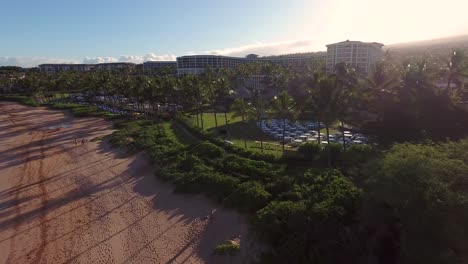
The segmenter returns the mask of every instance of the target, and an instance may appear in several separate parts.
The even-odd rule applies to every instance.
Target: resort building
[[[209,67],[214,69],[225,68],[234,68],[241,64],[246,62],[251,59],[244,58],[223,56],[213,55],[193,55],[187,56],[177,57],[177,71],[178,75],[195,74],[201,74],[205,72],[205,69]]]
[[[175,61],[145,61],[147,62],[143,62],[143,69],[146,70],[152,70],[159,69],[170,68],[175,70],[177,67],[177,62]]]
[[[55,73],[65,71],[90,71],[93,67],[93,65],[87,64],[40,64],[42,65],[38,65],[40,72]]]
[[[65,71],[80,71],[103,70],[115,70],[120,69],[131,68],[135,67],[135,63],[121,62],[114,63],[110,63],[90,64],[44,64],[38,65],[40,72],[55,73]]]
[[[383,44],[375,42],[370,42],[350,41],[348,40],[341,42],[327,45],[327,58],[326,62],[327,72],[333,72],[336,64],[343,62],[353,67],[360,72],[366,76],[372,68],[375,67],[375,63],[383,57]]]
[[[303,53],[291,54],[272,56],[268,56],[260,58],[257,60],[271,63],[280,65],[286,68],[289,68],[296,71],[302,71],[307,69],[308,67],[313,69],[321,65],[325,65],[327,57],[327,52],[311,52],[309,53]]]
[[[103,63],[95,64],[94,67],[97,70],[110,70],[108,71],[124,69],[134,68],[136,64],[135,63],[125,62],[116,62],[114,63]]]
[[[308,66],[315,66],[321,63],[325,64],[326,60],[326,55],[323,51],[318,53],[305,53],[285,55],[262,57],[254,54],[250,54],[245,57],[234,57],[214,55],[201,55],[183,56],[177,58],[177,70],[179,75],[192,74],[200,74],[204,73],[206,68],[209,67],[216,69],[221,68],[236,68],[239,64],[255,63],[259,63],[263,62],[281,65],[285,67],[289,67],[297,70],[304,69]]]

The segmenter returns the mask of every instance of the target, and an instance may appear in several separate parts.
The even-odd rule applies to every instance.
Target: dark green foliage
[[[464,263],[468,257],[468,236],[466,232],[468,220],[468,200],[466,196],[468,189],[468,164],[466,158],[466,141],[458,143],[451,143],[440,145],[424,145],[406,144],[396,145],[389,150],[382,159],[369,165],[365,171],[369,196],[369,204],[384,204],[394,212],[387,217],[380,220],[381,224],[391,230],[394,237],[401,237],[401,253],[402,263]],[[388,224],[390,217],[396,218],[402,229],[397,229]],[[371,210],[367,215],[376,215]]]
[[[343,162],[344,162],[346,166],[351,166],[361,164],[379,156],[379,151],[372,146],[370,145],[365,144],[361,144],[359,145],[353,145],[348,148],[347,149],[343,154]]]
[[[303,155],[305,159],[309,159],[314,160],[318,159],[322,150],[322,146],[314,142],[309,142],[304,144],[301,144],[297,151]]]
[[[237,186],[233,193],[226,198],[225,203],[229,206],[238,208],[242,210],[250,212],[254,212],[266,205],[272,198],[270,193],[268,193],[260,183],[252,181],[248,181],[241,184]]]
[[[329,143],[331,144],[326,144],[323,148],[320,157],[320,159],[325,165],[328,160],[330,154],[331,161],[333,165],[339,165],[342,159],[341,155],[343,150],[342,145],[338,143]]]
[[[219,147],[214,144],[208,142],[204,142],[197,145],[193,148],[192,148],[191,152],[201,157],[203,157],[209,159],[217,159],[222,158],[224,152],[222,148]]]
[[[53,103],[48,106],[54,109],[66,110],[70,110],[73,115],[77,117],[111,117],[116,116],[116,115],[100,109],[98,107],[91,105],[85,105],[69,103]]]
[[[256,224],[263,236],[270,242],[274,249],[268,260],[272,263],[357,263],[358,257],[349,254],[348,250],[354,247],[352,243],[352,227],[356,224],[357,209],[361,199],[361,190],[337,171],[331,171],[318,174],[307,172],[304,178],[310,180],[309,184],[298,185],[288,194],[283,197],[295,201],[273,201],[264,208],[256,213]]]
[[[0,101],[8,101],[17,102],[26,105],[33,106],[37,106],[41,105],[32,98],[33,97],[22,95],[1,95],[0,97]]]
[[[222,162],[222,170],[226,173],[232,173],[236,175],[244,175],[248,176],[252,179],[260,180],[266,178],[273,176],[278,173],[278,169],[277,169],[271,164],[263,161],[259,161],[245,158],[235,155],[231,154],[226,156]]]

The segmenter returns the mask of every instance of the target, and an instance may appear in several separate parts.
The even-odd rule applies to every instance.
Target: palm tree
[[[296,104],[291,96],[287,92],[287,91],[283,91],[273,98],[272,103],[272,107],[271,111],[272,116],[282,120],[283,124],[282,137],[282,147],[283,153],[285,148],[285,132],[286,120],[294,120],[296,116]]]
[[[350,88],[345,87],[338,80],[336,75],[326,75],[316,74],[315,87],[310,92],[310,99],[312,111],[318,116],[321,121],[325,124],[327,141],[328,145],[330,144],[330,137],[329,126],[339,119],[339,117],[343,118],[348,110],[350,103],[349,103],[353,95]],[[331,160],[331,148],[327,146],[328,152],[328,165],[330,169],[332,167]]]
[[[444,68],[443,72],[446,76],[447,80],[447,91],[449,91],[451,86],[452,82],[456,82],[459,90],[463,90],[465,78],[468,78],[468,64],[466,56],[461,48],[453,51],[445,69]]]
[[[322,78],[326,77],[324,73],[320,71],[315,71],[312,75],[306,76],[305,81],[307,89],[309,95],[308,102],[308,107],[312,112],[314,116],[313,117],[317,122],[318,144],[321,144],[321,124],[323,120],[322,114],[323,110],[326,106],[324,101],[320,97],[320,91],[318,88],[318,83]]]
[[[385,98],[391,96],[395,94],[395,89],[399,87],[400,83],[400,79],[397,77],[396,72],[393,72],[389,64],[385,61],[379,61],[376,65],[371,71],[368,78],[364,80],[366,81],[364,88],[364,96],[367,101],[371,103],[370,108],[374,109],[375,112],[377,112],[379,120],[382,121],[384,117],[383,114],[384,114]]]
[[[198,127],[201,124],[202,129],[204,129],[202,108],[206,93],[205,87],[202,83],[200,77],[196,75],[185,75],[182,81],[184,88],[184,93],[187,98],[189,98],[190,103],[195,107],[196,117]],[[199,115],[200,117],[200,124],[199,121]]]
[[[252,116],[252,106],[243,99],[239,98],[237,98],[233,103],[230,110],[233,114],[233,117],[241,117],[243,124],[250,117]],[[247,147],[247,143],[245,137],[244,138],[244,145],[246,149]]]
[[[252,93],[252,106],[254,110],[255,118],[257,122],[261,122],[263,120],[265,113],[265,107],[262,95],[260,90],[256,89],[254,89]],[[261,152],[263,152],[263,139],[261,135],[260,138]]]

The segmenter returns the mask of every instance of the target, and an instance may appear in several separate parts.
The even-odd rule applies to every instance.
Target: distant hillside
[[[435,62],[439,64],[445,64],[451,53],[453,49],[463,49],[468,55],[468,35],[461,36],[455,36],[451,37],[428,40],[419,41],[404,43],[400,43],[388,45],[383,48],[388,51],[392,59],[398,61],[402,61],[406,59],[413,58],[431,58]]]
[[[462,36],[457,36],[435,39],[418,41],[412,42],[392,44],[386,46],[387,49],[408,49],[426,47],[461,47],[468,48],[468,35],[464,35]]]

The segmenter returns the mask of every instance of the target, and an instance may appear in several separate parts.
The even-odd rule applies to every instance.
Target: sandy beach
[[[249,240],[247,220],[235,211],[224,209],[200,195],[186,195],[173,192],[173,186],[159,181],[154,175],[154,166],[142,153],[131,156],[112,148],[105,142],[93,139],[113,132],[112,123],[98,118],[74,118],[60,111],[55,111],[40,107],[35,108],[7,102],[0,102],[0,263],[194,263],[249,263],[255,248]],[[241,249],[236,256],[213,256],[213,248],[222,241],[241,236]],[[210,221],[205,217],[216,208],[214,220]],[[89,142],[75,144],[75,140],[83,138]]]

